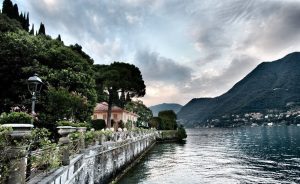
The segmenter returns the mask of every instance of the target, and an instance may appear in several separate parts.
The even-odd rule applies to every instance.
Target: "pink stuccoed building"
[[[124,124],[124,125],[129,121],[133,122],[134,125],[137,120],[138,116],[138,115],[132,112],[130,112],[126,110],[116,106],[113,106],[112,109],[111,115],[111,119],[115,121],[113,122],[118,122],[122,121]],[[107,125],[107,120],[108,104],[105,102],[100,102],[102,103],[97,103],[95,108],[94,109],[92,120],[98,119],[104,119]]]

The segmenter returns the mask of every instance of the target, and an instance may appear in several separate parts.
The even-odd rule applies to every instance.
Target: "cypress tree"
[[[23,21],[24,17],[22,11],[19,16],[18,21],[21,23],[22,27],[23,29],[24,27],[24,19]]]
[[[46,35],[45,31],[45,27],[43,23],[41,23],[40,26],[38,33],[39,35],[44,34],[42,35]]]
[[[123,109],[126,103],[125,94],[124,90],[121,91],[120,101],[120,105]]]
[[[13,3],[12,4],[11,0],[4,0],[3,3],[2,9],[2,13],[7,15],[8,17],[13,18],[13,14],[14,10]]]
[[[28,31],[29,31],[29,25],[30,27],[29,18],[29,13],[27,13],[26,17],[25,26],[25,30]]]
[[[14,4],[12,14],[12,18],[16,19],[17,21],[19,17],[19,13],[17,4]]]
[[[131,102],[130,94],[128,92],[126,95],[126,100],[125,98],[126,103]]]
[[[32,24],[32,27],[29,33],[29,34],[34,35],[34,24]]]
[[[61,42],[62,41],[61,38],[60,33],[56,39],[57,40]]]

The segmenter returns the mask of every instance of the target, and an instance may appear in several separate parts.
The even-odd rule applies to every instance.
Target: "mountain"
[[[260,64],[244,78],[233,86],[229,91],[219,97],[211,98],[197,98],[193,99],[184,106],[181,109],[178,113],[178,118],[188,126],[195,126],[202,125],[209,119],[231,114],[236,114],[250,112],[261,112],[270,109],[284,109],[289,102],[300,102],[300,52],[295,52],[290,54],[289,54],[283,58],[272,62],[264,62]]]
[[[181,110],[182,105],[174,103],[162,103],[164,104],[160,104],[149,107],[153,113],[153,116],[158,116],[158,114],[160,111],[167,110],[172,110],[176,113],[179,112],[180,108]]]

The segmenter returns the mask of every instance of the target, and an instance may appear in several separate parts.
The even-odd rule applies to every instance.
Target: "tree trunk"
[[[107,115],[107,128],[111,128],[111,113],[112,109],[113,97],[113,90],[111,89],[107,90],[109,91],[108,108]]]

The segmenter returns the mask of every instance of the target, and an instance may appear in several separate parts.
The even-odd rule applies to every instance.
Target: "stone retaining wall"
[[[68,166],[64,166],[58,169],[48,176],[41,176],[34,178],[28,183],[57,184],[75,184],[86,183],[90,184],[107,183],[112,180],[115,176],[125,168],[132,162],[142,153],[148,148],[155,143],[156,139],[156,132],[151,132],[153,133],[141,134],[139,136],[128,139],[123,140],[119,140],[115,142],[105,142],[101,145],[94,146],[87,149],[82,153],[73,158]]]

